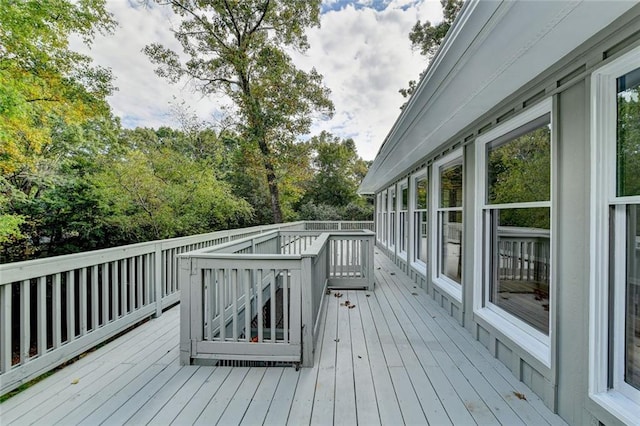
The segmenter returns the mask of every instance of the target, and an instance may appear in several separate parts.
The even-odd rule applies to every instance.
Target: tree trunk
[[[276,178],[275,170],[270,158],[271,154],[267,142],[260,138],[259,145],[263,158],[263,162],[266,172],[270,196],[274,223],[282,223],[283,221],[282,212],[279,197],[279,191]]]

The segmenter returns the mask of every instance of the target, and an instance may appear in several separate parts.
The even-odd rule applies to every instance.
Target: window
[[[378,193],[376,197],[376,239],[382,243],[383,226],[382,215],[383,215],[382,206],[382,194]]]
[[[462,254],[463,216],[463,174],[462,151],[460,150],[447,156],[435,163],[433,168],[434,180],[436,186],[435,212],[433,235],[435,236],[433,255],[433,279],[436,284],[460,301],[462,297],[461,287],[462,279]]]
[[[476,263],[481,272],[476,282],[478,300],[475,306],[498,328],[543,361],[546,365],[550,365],[550,324],[552,271],[551,242],[552,235],[551,220],[552,215],[551,196],[552,158],[551,101],[549,98],[476,140],[477,158],[478,211]]]
[[[592,229],[594,241],[592,249],[590,316],[590,356],[589,389],[591,398],[623,422],[635,424],[640,407],[640,47],[593,73],[592,80],[592,184],[594,195],[592,199]]]
[[[398,200],[399,206],[399,253],[405,260],[407,255],[408,233],[408,205],[409,201],[408,199],[409,195],[407,182],[400,184],[400,196]]]
[[[413,177],[413,186],[412,184],[413,194],[412,202],[413,208],[413,262],[417,263],[422,267],[426,266],[427,260],[427,249],[428,227],[427,213],[428,199],[428,179],[425,171]]]
[[[382,223],[382,241],[385,246],[388,245],[388,194],[386,190],[382,192],[382,200],[381,204],[383,225]]]
[[[389,197],[389,233],[388,246],[392,251],[395,247],[396,241],[396,228],[397,224],[396,219],[397,204],[396,195],[396,191],[395,186],[388,189]]]

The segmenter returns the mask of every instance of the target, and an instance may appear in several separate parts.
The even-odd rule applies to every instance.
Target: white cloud
[[[321,28],[309,30],[308,34],[311,47],[304,55],[294,54],[294,62],[303,69],[314,67],[324,76],[326,85],[331,89],[336,112],[332,120],[315,123],[311,133],[327,130],[341,137],[352,137],[355,141],[360,155],[366,159],[372,159],[400,112],[399,107],[405,101],[398,92],[411,79],[415,79],[426,65],[424,59],[417,53],[411,51],[408,36],[410,29],[418,19],[436,22],[442,19],[439,0],[431,0],[417,3],[411,0],[391,0],[384,10],[346,5],[322,15]],[[163,7],[142,8],[132,6],[125,0],[110,0],[108,7],[120,24],[114,35],[97,37],[89,53],[99,65],[110,67],[116,78],[115,85],[120,88],[109,100],[116,115],[121,117],[125,126],[158,127],[162,125],[177,125],[169,113],[169,103],[185,101],[202,119],[210,120],[228,101],[222,98],[202,97],[193,91],[189,84],[171,85],[153,73],[154,66],[140,50],[149,43],[158,42],[181,51],[170,30],[171,10]],[[344,0],[325,0],[324,5],[345,4]],[[75,47],[82,51],[80,44],[76,41]]]

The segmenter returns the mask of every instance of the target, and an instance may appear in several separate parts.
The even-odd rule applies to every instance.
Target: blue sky
[[[407,34],[418,19],[436,22],[442,19],[439,0],[323,0],[321,27],[308,30],[308,37],[311,47],[305,54],[291,54],[297,67],[308,70],[314,67],[324,76],[324,83],[330,88],[336,114],[330,121],[315,121],[310,135],[326,130],[340,137],[352,137],[356,143],[360,156],[372,160],[400,112],[399,107],[405,101],[398,92],[411,79],[415,79],[426,66],[425,59],[411,49]],[[97,36],[90,51],[77,40],[71,46],[89,54],[97,64],[111,68],[119,89],[109,100],[114,112],[126,127],[180,126],[174,110],[181,105],[204,122],[217,125],[229,101],[221,96],[201,97],[187,80],[173,85],[155,75],[154,67],[141,51],[148,43],[159,42],[176,50],[181,50],[169,29],[178,22],[168,7],[141,8],[127,0],[108,0],[107,5],[119,23],[116,33],[106,36]]]

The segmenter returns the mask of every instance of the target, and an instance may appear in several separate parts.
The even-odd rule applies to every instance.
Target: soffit
[[[634,6],[636,2],[590,1],[507,1],[501,2],[472,0],[465,6],[440,50],[436,55],[415,93],[394,124],[359,189],[360,193],[372,193],[387,185],[422,158],[428,155],[524,85],[550,67]]]

